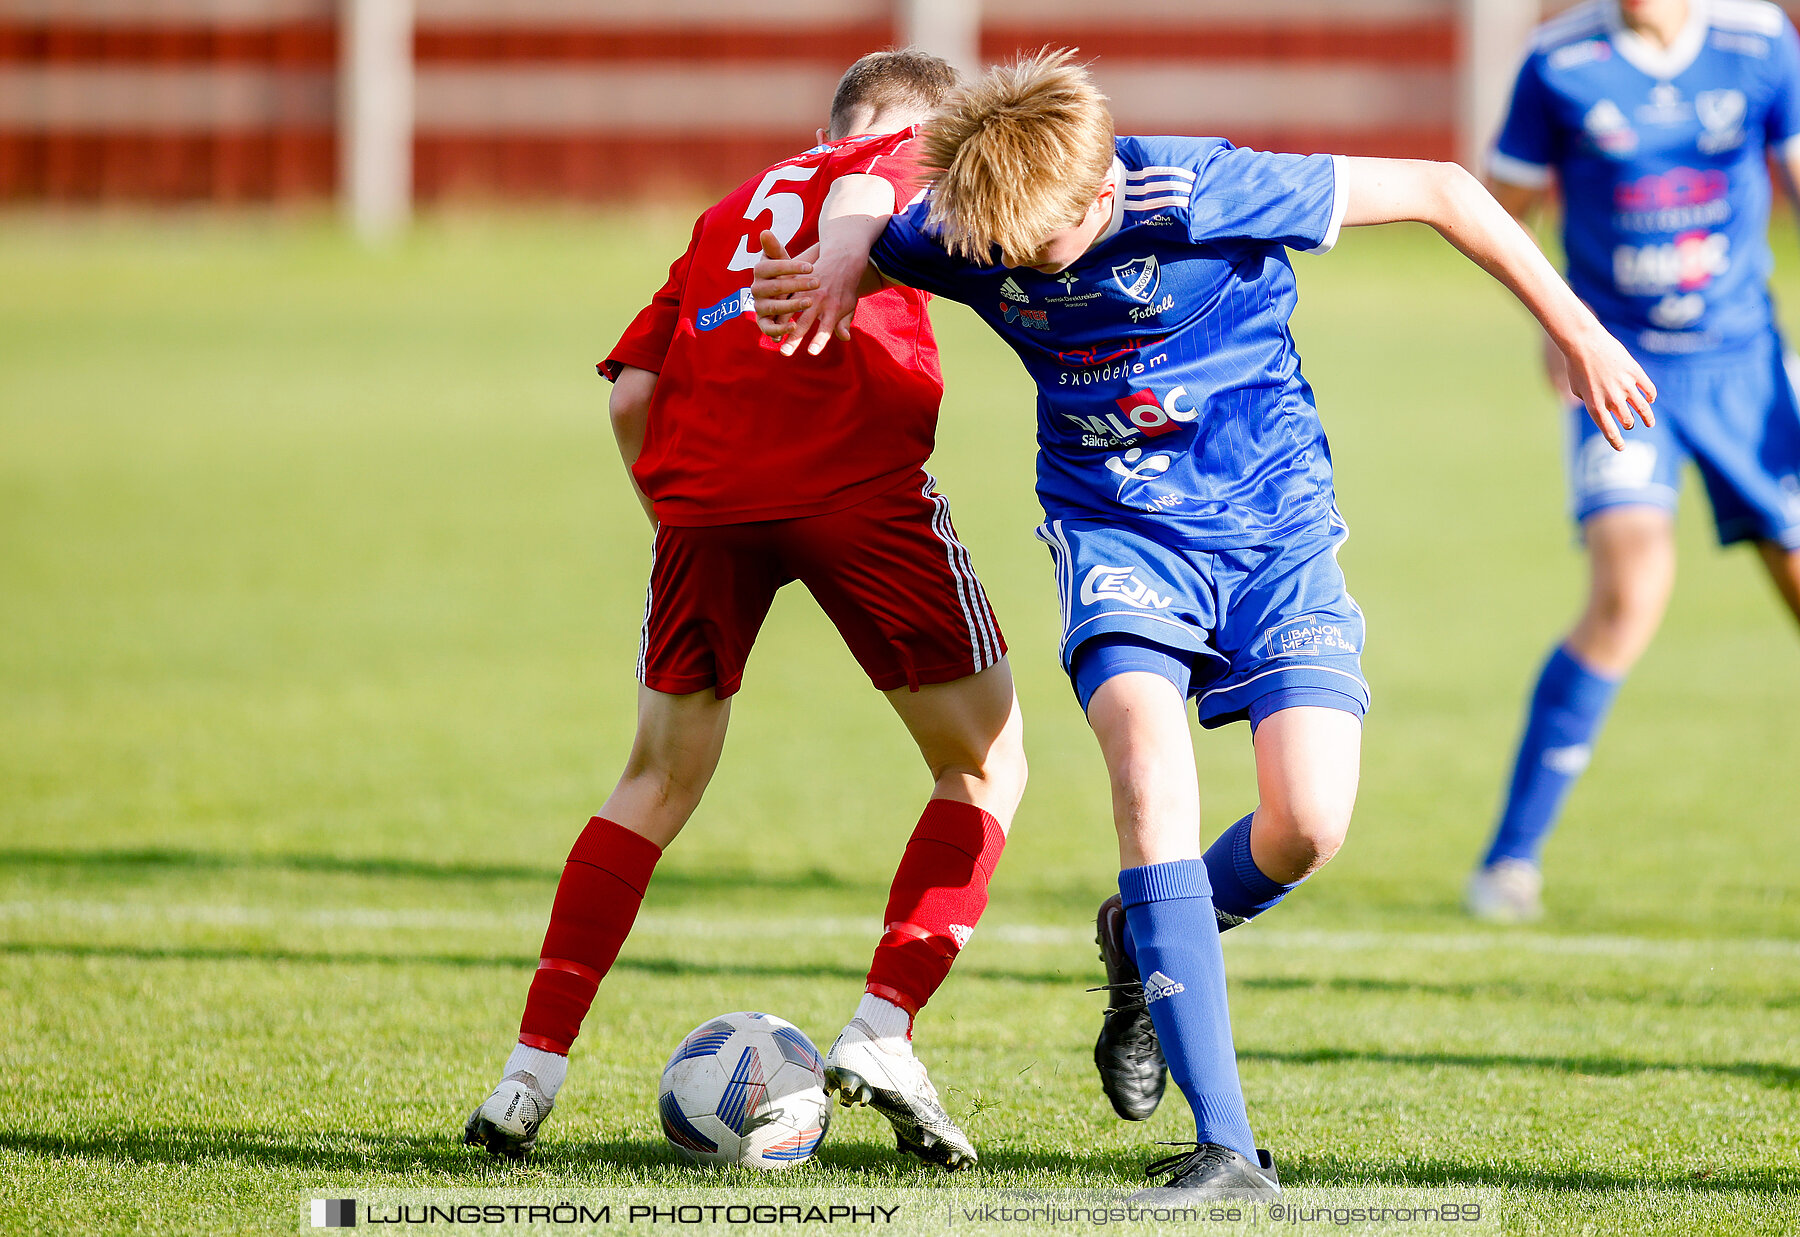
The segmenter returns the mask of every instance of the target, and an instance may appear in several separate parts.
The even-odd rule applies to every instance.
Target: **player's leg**
[[[1659,405],[1671,414],[1633,431],[1622,452],[1612,450],[1579,409],[1570,412],[1575,444],[1570,456],[1570,491],[1590,565],[1586,605],[1573,628],[1550,652],[1535,681],[1502,804],[1490,842],[1466,887],[1465,904],[1471,915],[1494,922],[1524,922],[1542,915],[1540,854],[1573,785],[1583,771],[1622,680],[1648,646],[1662,620],[1675,576],[1674,514],[1681,467],[1689,450],[1674,428],[1675,414],[1689,413],[1700,394],[1683,375],[1658,373]]]
[[[1259,804],[1215,838],[1205,855],[1220,931],[1228,930],[1268,912],[1337,852],[1348,830],[1359,776],[1361,721],[1370,700],[1360,667],[1365,625],[1336,560],[1349,530],[1336,512],[1315,527],[1293,535],[1284,546],[1220,553],[1216,573],[1228,612],[1217,641],[1231,664],[1199,692],[1198,712],[1204,726],[1217,726],[1241,719],[1250,722],[1258,768]]]
[[[1713,414],[1696,428],[1694,454],[1711,502],[1721,544],[1755,541],[1761,562],[1790,612],[1800,621],[1800,399],[1796,398],[1792,375],[1800,370],[1800,360],[1785,352],[1780,340],[1771,336],[1756,363],[1733,367],[1717,377]]]
[[[916,742],[933,778],[933,789],[895,871],[883,917],[885,930],[874,951],[862,998],[828,1055],[827,1080],[844,1104],[870,1103],[894,1124],[899,1148],[952,1169],[976,1161],[973,1145],[946,1112],[911,1048],[913,1021],[936,992],[979,923],[988,901],[988,888],[1026,780],[1022,727],[1008,664],[1003,660],[978,674],[951,683],[885,692]]]
[[[1583,772],[1621,682],[1651,642],[1666,609],[1676,570],[1672,514],[1661,506],[1641,505],[1611,506],[1592,515],[1582,525],[1590,563],[1589,597],[1577,624],[1550,653],[1536,680],[1513,764],[1513,770],[1492,839],[1467,889],[1469,913],[1492,922],[1525,922],[1541,915],[1541,853],[1573,786]]]
[[[1266,882],[1268,888],[1250,894],[1264,893],[1272,904],[1334,857],[1347,835],[1359,783],[1361,723],[1357,713],[1337,708],[1302,705],[1282,708],[1265,716],[1253,733],[1260,803],[1250,819],[1243,855],[1233,856],[1236,879]]]
[[[1087,714],[1108,769],[1120,860],[1119,889],[1132,955],[1142,980],[1147,1009],[1170,1074],[1194,1114],[1196,1150],[1151,1166],[1150,1172],[1174,1171],[1170,1187],[1193,1190],[1272,1189],[1275,1177],[1265,1155],[1255,1147],[1237,1069],[1226,990],[1224,962],[1206,866],[1201,856],[1197,777],[1181,686],[1153,672],[1127,671],[1104,680],[1089,699]]]
[[[930,1000],[979,922],[988,900],[987,887],[1025,786],[1026,769],[1021,720],[1009,664],[1003,659],[979,673],[947,683],[892,689],[885,694],[917,744],[933,780],[932,791],[896,871],[884,916],[885,934],[875,951],[866,985],[871,997],[858,1013],[875,1010],[884,1015],[876,1028],[910,1036],[911,1019]],[[904,1011],[905,1023],[880,1007]]]
[[[1796,619],[1800,622],[1800,549],[1789,549],[1777,542],[1761,540],[1757,543],[1760,556],[1779,593]]]
[[[622,778],[597,815],[588,822],[569,853],[558,886],[537,969],[529,988],[518,1040],[504,1066],[500,1085],[466,1122],[465,1141],[508,1159],[528,1156],[567,1074],[568,1054],[595,997],[633,925],[658,859],[694,811],[718,763],[731,705],[708,690],[677,696],[639,687],[638,731]]]
[[[625,768],[612,793],[582,831],[565,862],[515,1046],[502,1071],[502,1082],[465,1125],[465,1141],[514,1160],[528,1155],[567,1073],[569,1050],[638,913],[656,862],[696,808],[717,766],[744,661],[783,576],[741,526],[713,529],[664,529],[657,540],[640,654],[637,728]]]
[[[827,1079],[843,1103],[869,1103],[893,1124],[900,1149],[952,1169],[976,1161],[975,1149],[943,1108],[910,1043],[913,1019],[936,992],[986,907],[988,886],[1026,779],[1020,720],[1000,630],[932,478],[923,474],[841,512],[791,522],[784,535],[788,567],[810,589],[876,687],[886,694],[917,742],[934,784],[893,878],[884,923],[859,1006],[827,1056]]]
[[[1087,712],[1115,774],[1115,807],[1124,864],[1121,883],[1131,941],[1162,1051],[1196,1114],[1198,1150],[1155,1167],[1172,1173],[1163,1190],[1272,1189],[1273,1164],[1253,1146],[1236,1072],[1216,933],[1271,907],[1337,851],[1347,830],[1357,785],[1362,717],[1369,698],[1360,668],[1364,623],[1335,560],[1347,528],[1334,513],[1273,547],[1218,551],[1205,556],[1204,572],[1220,610],[1212,635],[1212,657],[1192,662],[1200,721],[1210,727],[1248,719],[1253,729],[1260,795],[1257,809],[1230,828],[1201,856],[1191,749],[1178,702],[1189,686],[1176,674],[1173,691],[1155,689],[1159,674],[1120,675],[1093,695]],[[1186,913],[1185,933],[1157,920]],[[1195,919],[1213,924],[1216,932],[1195,931]]]

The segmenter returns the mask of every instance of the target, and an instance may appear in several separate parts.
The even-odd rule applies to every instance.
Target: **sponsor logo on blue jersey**
[[[1026,309],[1021,306],[1002,301],[1000,307],[1004,321],[1008,324],[1016,324],[1027,329],[1049,331],[1048,311]]]
[[[1082,582],[1079,595],[1082,603],[1088,605],[1107,600],[1117,600],[1139,609],[1165,609],[1173,605],[1173,594],[1158,594],[1151,585],[1137,576],[1134,566],[1100,564],[1089,570]]]
[[[1747,109],[1747,100],[1743,92],[1735,89],[1700,91],[1695,98],[1695,111],[1704,131],[1698,140],[1698,147],[1703,153],[1714,154],[1733,149],[1745,141],[1743,125]]]
[[[1340,624],[1310,616],[1270,629],[1266,634],[1267,655],[1272,657],[1289,656],[1321,656],[1342,653],[1359,653],[1359,648]]]
[[[736,317],[746,314],[754,314],[754,302],[748,287],[732,293],[714,305],[695,312],[695,326],[700,331],[711,331]]]
[[[1156,437],[1173,432],[1182,424],[1194,422],[1198,414],[1190,400],[1185,386],[1176,386],[1163,395],[1146,388],[1114,401],[1120,412],[1095,415],[1064,413],[1065,419],[1073,423],[1083,434],[1083,446],[1122,447],[1139,436]]]

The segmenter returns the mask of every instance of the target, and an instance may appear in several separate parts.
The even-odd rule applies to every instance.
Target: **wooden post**
[[[966,77],[979,73],[982,66],[980,48],[981,0],[899,0],[898,33],[903,44],[916,47],[941,57]]]
[[[413,79],[411,0],[342,0],[340,23],[339,154],[340,197],[345,217],[359,237],[371,243],[389,239],[404,229],[410,215],[412,179]]]
[[[1485,174],[1487,156],[1503,120],[1515,76],[1541,12],[1539,0],[1460,0],[1459,27],[1459,78],[1458,156],[1462,164],[1478,174]]]

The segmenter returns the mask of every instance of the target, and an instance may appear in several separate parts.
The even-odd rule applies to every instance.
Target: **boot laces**
[[[1158,1145],[1188,1147],[1192,1150],[1183,1151],[1154,1162],[1146,1167],[1145,1175],[1149,1180],[1165,1174],[1177,1179],[1196,1169],[1227,1160],[1232,1153],[1229,1149],[1217,1144],[1209,1144],[1174,1142],[1165,1142]]]

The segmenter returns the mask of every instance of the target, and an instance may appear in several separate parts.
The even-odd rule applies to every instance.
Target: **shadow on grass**
[[[191,871],[281,871],[381,878],[396,878],[461,882],[527,882],[555,884],[562,866],[492,863],[447,863],[387,857],[348,857],[293,853],[253,854],[158,848],[108,850],[0,848],[0,868],[66,867],[127,873],[156,869]],[[658,870],[654,887],[660,892],[739,890],[764,890],[791,893],[833,890],[885,890],[885,884],[848,880],[826,869],[789,870],[776,873],[721,869],[694,871],[672,866]]]
[[[433,1178],[477,1185],[529,1187],[542,1177],[563,1185],[569,1176],[589,1172],[606,1177],[605,1188],[629,1188],[632,1182],[618,1182],[621,1169],[628,1176],[663,1184],[772,1186],[778,1181],[753,1170],[720,1170],[693,1167],[665,1142],[546,1137],[528,1166],[512,1166],[460,1143],[460,1127],[439,1136],[280,1132],[245,1128],[182,1126],[128,1129],[70,1135],[0,1131],[0,1149],[47,1158],[94,1158],[140,1164],[253,1164],[263,1168],[332,1173],[430,1174]],[[955,1178],[894,1152],[890,1144],[839,1138],[823,1147],[816,1162],[827,1171],[855,1172],[873,1184],[902,1186],[948,1184],[980,1186],[976,1173]],[[1090,1156],[1045,1162],[1060,1172],[1091,1170],[1112,1177],[1136,1166],[1127,1154],[1102,1167]],[[799,1177],[782,1183],[804,1186],[818,1181]]]
[[[0,956],[53,956],[114,959],[149,962],[170,961],[282,963],[308,965],[384,965],[514,969],[524,973],[535,965],[536,957],[427,953],[303,950],[274,947],[245,948],[229,946],[144,946],[65,943],[0,942]],[[621,956],[612,969],[670,977],[717,976],[846,980],[860,985],[867,977],[867,966],[819,962],[766,963],[697,961],[671,958]],[[1075,991],[1076,978],[1053,971],[1014,971],[969,967],[960,972],[964,977],[1042,985],[1069,985]]]
[[[570,1177],[592,1172],[606,1189],[628,1189],[639,1184],[675,1185],[818,1186],[850,1173],[860,1185],[1022,1188],[1033,1184],[1101,1188],[1130,1188],[1143,1184],[1142,1165],[1165,1150],[1160,1146],[1066,1153],[984,1146],[982,1166],[951,1178],[872,1141],[829,1141],[817,1159],[822,1173],[776,1181],[748,1170],[719,1171],[693,1168],[661,1141],[546,1139],[530,1166],[507,1166],[463,1145],[453,1131],[440,1136],[281,1132],[246,1128],[176,1126],[61,1135],[0,1130],[0,1149],[48,1159],[82,1158],[155,1165],[252,1164],[267,1169],[328,1174],[388,1174],[414,1177],[408,1187],[567,1185]],[[1455,1186],[1594,1191],[1643,1188],[1685,1190],[1702,1193],[1787,1191],[1800,1184],[1800,1174],[1781,1168],[1707,1175],[1688,1172],[1665,1176],[1430,1158],[1385,1165],[1330,1156],[1302,1154],[1280,1158],[1283,1182],[1290,1187],[1335,1187],[1376,1184],[1397,1187]]]
[[[1800,1182],[1800,1173],[1782,1166],[1700,1175],[1685,1171],[1665,1176],[1532,1165],[1431,1158],[1389,1164],[1324,1155],[1284,1155],[1277,1149],[1277,1165],[1284,1188],[1339,1188],[1372,1185],[1399,1187],[1463,1186],[1554,1190],[1689,1189],[1705,1192],[1790,1190]],[[1172,1148],[1148,1143],[1136,1150],[1066,1154],[983,1146],[982,1165],[992,1171],[1023,1174],[1075,1173],[1101,1186],[1143,1187],[1143,1166]]]
[[[1563,1004],[1591,1002],[1627,1002],[1640,1005],[1650,1003],[1675,1008],[1724,1005],[1765,1009],[1800,1008],[1800,993],[1741,993],[1719,988],[1696,991],[1643,989],[1620,986],[1605,990],[1577,983],[1533,983],[1510,980],[1445,982],[1353,976],[1253,977],[1232,980],[1233,986],[1250,990],[1439,996],[1457,999],[1532,1000]]]
[[[1239,1050],[1239,1060],[1292,1065],[1369,1064],[1427,1068],[1445,1067],[1479,1069],[1532,1069],[1601,1077],[1620,1077],[1661,1072],[1695,1072],[1740,1078],[1774,1088],[1800,1089],[1800,1067],[1774,1062],[1660,1062],[1596,1056],[1552,1056],[1494,1053],[1401,1052],[1326,1048],[1306,1051]]]

